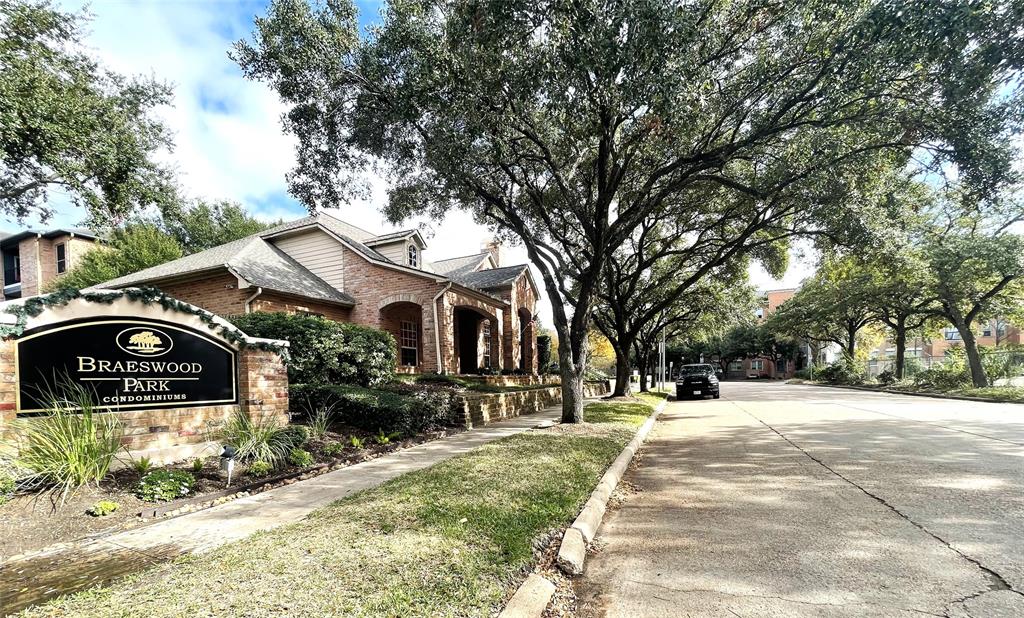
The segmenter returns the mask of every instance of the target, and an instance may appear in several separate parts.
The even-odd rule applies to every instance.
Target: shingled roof
[[[449,279],[459,285],[493,297],[486,292],[512,283],[528,266],[520,265],[478,271],[490,254],[486,252],[434,262],[419,270],[394,262],[365,244],[379,239],[400,238],[414,230],[382,235],[375,235],[324,213],[309,216],[277,225],[259,233],[100,284],[97,288],[120,288],[224,268],[228,269],[253,285],[273,291],[350,305],[356,302],[352,296],[328,284],[270,242],[272,238],[305,228],[319,227],[341,240],[353,250],[371,261],[441,280]]]
[[[490,252],[483,252],[481,253],[442,260],[431,263],[434,271],[439,274],[447,276],[465,274],[476,270],[486,258],[490,256]]]
[[[488,290],[506,286],[514,282],[528,268],[526,264],[516,265],[492,269],[487,269],[449,275],[452,280],[465,286],[484,290]]]
[[[252,285],[279,292],[350,305],[356,302],[351,296],[329,285],[282,251],[258,236],[250,236],[194,254],[103,283],[96,287],[109,288],[121,288],[193,273],[225,268],[241,277]]]

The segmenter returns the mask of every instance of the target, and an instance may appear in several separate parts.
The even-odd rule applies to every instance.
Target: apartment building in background
[[[759,357],[733,361],[726,367],[726,377],[730,379],[763,378],[782,379],[792,377],[797,370],[798,359],[775,359]],[[757,324],[763,323],[785,302],[794,296],[797,291],[796,287],[764,291],[762,295],[763,301],[762,305],[755,310],[755,319]]]
[[[0,250],[3,262],[3,282],[1,300],[9,300],[40,295],[49,283],[66,272],[101,239],[93,230],[72,227],[47,230],[28,230],[12,234],[0,234]]]

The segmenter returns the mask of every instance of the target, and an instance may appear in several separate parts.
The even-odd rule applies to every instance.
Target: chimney
[[[496,267],[501,267],[501,245],[499,241],[493,237],[482,245],[481,250],[490,253]]]

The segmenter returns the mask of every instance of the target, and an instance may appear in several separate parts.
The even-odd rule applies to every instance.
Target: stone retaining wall
[[[469,393],[462,396],[462,414],[463,422],[467,428],[485,425],[489,423],[526,414],[534,413],[548,407],[559,405],[562,400],[560,385],[546,388],[539,388],[523,391],[500,393]],[[609,392],[607,383],[597,382],[586,382],[584,386],[584,397],[595,397],[604,395]]]
[[[555,385],[560,384],[560,375],[532,375],[491,375],[469,376],[458,376],[463,380],[471,382],[496,386],[517,386],[540,385]]]

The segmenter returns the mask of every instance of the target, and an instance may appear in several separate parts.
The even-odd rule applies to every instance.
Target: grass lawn
[[[532,541],[542,533],[570,524],[606,468],[652,410],[648,404],[619,402],[590,404],[584,413],[590,422],[580,427],[560,426],[506,438],[425,470],[414,472],[327,506],[304,521],[233,543],[205,556],[183,558],[100,589],[83,592],[24,612],[25,616],[441,616],[487,616],[501,608],[533,562]]]

